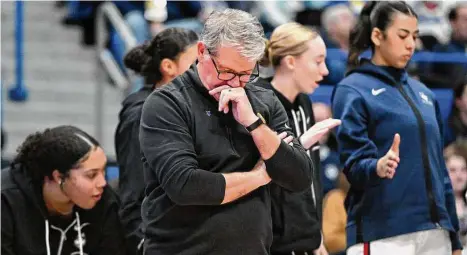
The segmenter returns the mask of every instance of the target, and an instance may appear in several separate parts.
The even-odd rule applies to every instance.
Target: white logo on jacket
[[[432,101],[429,98],[425,93],[421,92],[419,92],[419,94],[422,100],[422,102],[431,106],[433,105]]]
[[[382,93],[386,91],[386,88],[382,88],[378,89],[372,89],[372,94],[373,96],[377,96]]]

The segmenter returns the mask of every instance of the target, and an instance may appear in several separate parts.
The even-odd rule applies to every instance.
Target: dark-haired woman
[[[451,143],[457,140],[462,140],[467,141],[467,79],[467,75],[460,83],[455,86],[454,91],[454,99],[452,105],[451,111],[445,132],[445,146],[447,146]]]
[[[119,122],[115,135],[115,143],[117,159],[119,166],[119,193],[121,200],[120,216],[124,225],[128,244],[128,254],[136,254],[140,250],[143,236],[139,227],[141,222],[141,204],[144,197],[144,191],[145,185],[143,175],[143,164],[141,160],[139,137],[140,120],[144,101],[154,89],[163,86],[179,75],[185,72],[196,59],[197,53],[196,44],[198,40],[197,34],[193,31],[180,28],[169,28],[160,32],[150,41],[131,50],[124,58],[125,65],[144,77],[146,85],[140,90],[128,96],[123,102],[123,107],[119,115]]]
[[[2,171],[1,186],[1,254],[7,255],[62,254],[102,254],[112,255],[125,254],[124,235],[118,215],[118,199],[111,189],[106,186],[105,173],[106,157],[104,152],[97,141],[86,133],[79,129],[71,126],[60,126],[28,136],[18,150],[18,154],[13,161],[10,168]]]
[[[408,255],[443,254],[460,254],[461,246],[457,233],[459,227],[451,184],[443,157],[443,143],[442,120],[438,104],[433,93],[423,84],[409,77],[405,69],[414,52],[418,31],[417,16],[410,6],[402,1],[368,2],[362,10],[359,20],[349,37],[351,45],[348,62],[350,71],[335,89],[332,101],[334,117],[342,120],[342,125],[338,128],[337,135],[341,159],[344,164],[344,172],[351,186],[346,201],[348,215],[347,232],[347,254],[404,254]],[[357,61],[360,53],[371,48],[373,57],[368,60]]]

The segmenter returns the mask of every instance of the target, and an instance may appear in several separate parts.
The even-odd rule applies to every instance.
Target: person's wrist
[[[259,119],[259,117],[253,114],[252,114],[247,118],[246,119],[243,124],[244,127],[248,127],[252,125],[254,123]]]
[[[270,181],[268,176],[265,170],[260,170],[259,172],[258,170],[259,178],[258,176],[260,186],[263,186],[269,183]]]
[[[376,173],[378,177],[381,177],[380,173],[382,168],[382,158],[381,158],[377,160],[376,169]]]
[[[299,137],[300,144],[304,147],[304,149],[308,150],[311,146],[312,145],[307,144],[307,135],[306,133],[304,134],[303,135]]]
[[[253,174],[252,178],[254,179],[259,187],[268,184],[270,181],[270,179],[264,167],[264,165],[260,165],[256,167],[255,167],[251,173]]]

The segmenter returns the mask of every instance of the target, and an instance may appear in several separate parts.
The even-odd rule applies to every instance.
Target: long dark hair
[[[192,45],[198,41],[198,35],[193,31],[181,28],[168,28],[159,33],[150,41],[148,41],[141,45],[135,47],[126,54],[124,58],[124,63],[126,67],[145,77],[145,83],[148,84],[154,85],[162,80],[163,76],[160,70],[161,61],[166,58],[173,60],[177,60],[178,56],[182,53],[191,45]]]
[[[463,95],[465,91],[467,84],[467,75],[456,84],[454,88],[454,98],[452,104],[451,111],[449,116],[448,123],[453,130],[456,135],[465,133],[464,132],[464,126],[460,118],[460,112],[456,104],[456,100],[461,98]]]
[[[348,71],[360,65],[358,59],[361,53],[370,48],[374,51],[374,45],[371,39],[371,34],[374,27],[378,28],[384,33],[391,23],[395,13],[398,12],[411,16],[418,17],[412,7],[403,1],[384,1],[378,2],[374,1],[370,1],[366,3],[361,12],[358,20],[351,32],[349,38],[350,47],[347,61],[348,65]]]

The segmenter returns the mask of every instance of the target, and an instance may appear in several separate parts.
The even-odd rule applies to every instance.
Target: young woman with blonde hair
[[[274,68],[275,75],[268,79],[260,79],[255,83],[259,86],[273,90],[285,109],[289,118],[291,128],[311,157],[314,163],[313,178],[313,185],[303,193],[293,193],[276,185],[271,184],[273,228],[273,244],[271,248],[271,254],[327,254],[322,243],[321,225],[322,191],[320,180],[318,140],[331,129],[340,124],[339,120],[329,119],[315,124],[311,100],[307,94],[313,93],[324,76],[329,74],[325,63],[326,53],[326,47],[320,35],[314,30],[297,23],[287,23],[276,28],[273,32],[266,48],[265,55],[261,64],[265,66],[270,65]]]

